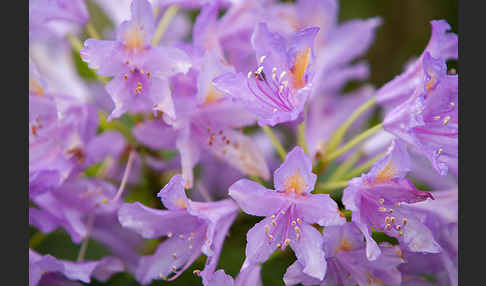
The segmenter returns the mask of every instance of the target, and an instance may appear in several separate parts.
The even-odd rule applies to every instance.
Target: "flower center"
[[[306,185],[305,181],[303,177],[300,173],[300,172],[299,168],[294,174],[286,178],[285,183],[284,181],[285,192],[288,194],[292,192],[296,194],[301,195],[302,193],[305,189]]]
[[[290,70],[292,75],[292,85],[295,89],[299,89],[305,86],[306,82],[304,79],[304,75],[307,68],[310,62],[310,49],[309,47],[302,51],[300,52],[296,55],[294,64]]]

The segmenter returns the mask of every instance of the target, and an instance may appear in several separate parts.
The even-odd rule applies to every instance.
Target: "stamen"
[[[248,79],[250,79],[253,73],[250,71],[248,74]]]
[[[171,238],[173,236],[172,232],[170,232],[167,234],[168,238]]]
[[[286,240],[285,238],[284,245],[285,246],[289,245],[290,241],[291,240],[287,238]]]
[[[271,215],[270,218],[273,219],[275,218],[275,215]]]
[[[450,106],[453,107],[455,107],[455,103],[454,102],[450,102]]]
[[[261,66],[256,70],[255,74],[258,74],[256,75],[261,74],[262,70],[263,72],[264,67],[262,66]]]
[[[394,223],[395,223],[395,217],[391,217],[391,222]]]
[[[397,225],[396,228],[397,231],[400,231],[401,229],[401,225]]]
[[[385,222],[388,223],[390,222],[390,217],[386,216],[388,217],[385,217]]]
[[[185,238],[183,234],[180,234],[179,237],[180,239],[184,240],[184,238]]]
[[[387,209],[383,207],[379,207],[378,210],[378,211],[382,212],[386,212],[387,210]]]
[[[259,62],[260,60],[260,64],[262,64],[266,57],[267,56],[261,56]]]
[[[390,224],[386,224],[385,227],[386,230],[390,230],[391,229],[391,225]]]
[[[440,116],[434,116],[433,119],[435,120],[439,120],[440,118]]]
[[[291,223],[293,227],[294,226],[296,225],[296,221],[292,221]]]
[[[173,259],[177,259],[177,254],[175,253],[172,254]]]
[[[443,124],[444,126],[447,125],[451,118],[450,116],[446,116],[443,121]]]
[[[401,237],[403,235],[403,231],[400,231],[399,234]]]
[[[177,270],[177,267],[174,265],[173,264],[172,269],[174,272]]]
[[[269,232],[269,228],[268,224],[266,225],[265,226],[265,232],[268,233]]]
[[[408,220],[405,218],[404,218],[402,222],[403,225],[406,225]]]
[[[280,82],[286,74],[286,71],[284,71],[280,74],[279,79]]]
[[[297,218],[297,222],[299,225],[302,224],[302,220],[299,218]]]
[[[281,248],[282,244],[281,243],[277,243],[276,247],[277,245],[277,248]]]
[[[268,237],[268,238],[270,242],[273,241],[273,235],[269,234]]]
[[[270,223],[274,226],[276,226],[276,221],[274,220]]]
[[[384,199],[382,197],[380,200],[379,198],[379,203],[382,204],[384,203]]]
[[[124,74],[124,80],[127,81],[128,79],[128,75],[126,74]]]

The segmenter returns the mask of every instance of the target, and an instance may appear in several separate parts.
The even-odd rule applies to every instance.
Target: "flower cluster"
[[[205,286],[262,285],[262,264],[289,254],[296,257],[280,279],[288,285],[458,285],[457,189],[458,149],[458,74],[446,64],[458,56],[458,40],[446,20],[431,21],[431,38],[423,53],[411,62],[402,73],[378,89],[367,84],[344,95],[342,89],[350,80],[365,80],[370,72],[367,63],[359,59],[373,43],[376,30],[382,23],[381,18],[359,19],[338,23],[338,0],[297,0],[293,3],[253,0],[177,0],[165,1],[133,0],[116,3],[105,0],[90,0],[112,20],[114,28],[96,29],[84,1],[29,0],[29,223],[37,232],[29,247],[29,285],[80,285],[76,282],[108,281],[114,273],[127,272],[142,286],[159,279],[173,281],[205,256],[204,269],[192,271]],[[56,230],[62,230],[79,249],[77,261],[64,260],[42,252],[37,243]],[[237,243],[245,248],[240,270],[227,275],[219,258],[235,226],[251,223]],[[110,253],[100,259],[85,260],[89,240],[96,240]],[[369,119],[378,105],[385,111],[378,124],[371,127]],[[192,24],[186,13],[194,10],[200,11]]]

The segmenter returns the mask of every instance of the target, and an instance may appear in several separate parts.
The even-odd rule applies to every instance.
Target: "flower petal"
[[[145,206],[138,202],[134,203],[126,203],[121,206],[118,212],[118,217],[120,224],[124,227],[132,230],[140,234],[145,238],[158,238],[162,236],[169,236],[183,233],[187,233],[198,227],[202,221],[184,211],[172,211],[153,209]]]
[[[274,182],[276,190],[290,192],[292,191],[298,194],[303,194],[310,193],[314,188],[317,177],[316,175],[312,173],[312,160],[306,155],[301,147],[297,146],[288,153],[284,162],[274,173]]]
[[[276,213],[280,210],[287,207],[290,203],[281,194],[273,190],[267,189],[260,184],[247,179],[240,179],[231,186],[229,188],[229,196],[231,196],[246,213],[257,216],[269,216]]]
[[[311,224],[316,223],[322,226],[340,225],[345,223],[346,221],[345,217],[340,213],[337,203],[327,194],[310,194],[297,201],[296,206],[296,216],[302,219],[302,220]]]
[[[298,260],[303,265],[303,273],[304,273],[319,280],[323,279],[326,272],[326,268],[327,264],[322,246],[323,242],[323,238],[320,232],[308,224],[304,223],[300,225],[300,237],[296,239],[291,239],[290,244],[291,248],[293,249]]]

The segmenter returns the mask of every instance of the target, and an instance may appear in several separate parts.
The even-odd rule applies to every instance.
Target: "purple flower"
[[[423,85],[419,86],[409,98],[386,115],[383,125],[384,129],[400,138],[412,146],[419,152],[428,158],[434,168],[440,175],[445,176],[448,170],[448,165],[457,166],[458,152],[458,75],[447,75],[445,61],[441,59],[435,59],[427,51],[423,57],[423,66],[425,75],[423,79]]]
[[[374,260],[379,257],[381,252],[376,243],[371,236],[371,230],[380,231],[397,238],[402,245],[411,251],[437,253],[440,249],[431,232],[423,223],[419,216],[408,209],[406,205],[426,200],[428,198],[434,199],[429,192],[419,191],[414,186],[405,176],[409,171],[410,159],[403,143],[395,140],[390,147],[388,153],[373,166],[370,172],[348,182],[348,186],[344,191],[342,200],[347,209],[352,210],[352,218],[366,237],[366,253],[369,260]]]
[[[139,232],[145,238],[168,237],[158,247],[153,255],[142,257],[135,275],[137,281],[144,285],[155,279],[165,279],[172,273],[176,273],[170,280],[175,279],[203,253],[208,255],[205,270],[211,273],[215,271],[219,255],[227,232],[237,214],[238,207],[230,200],[224,200],[216,202],[197,202],[189,200],[186,196],[184,190],[184,182],[181,175],[176,175],[170,181],[158,194],[167,210],[158,210],[147,207],[137,202],[124,204],[119,211],[119,220],[123,227]]]
[[[29,248],[29,286],[44,285],[70,285],[74,286],[83,284],[71,282],[68,280],[78,280],[87,283],[91,282],[91,277],[103,282],[107,281],[113,273],[122,272],[124,269],[123,264],[117,258],[111,257],[106,257],[98,261],[93,261],[75,262],[63,260],[59,260],[50,255],[41,255]]]
[[[235,280],[229,275],[228,275],[221,269],[213,273],[207,273],[201,272],[200,275],[202,277],[204,286],[261,286],[262,284],[260,274],[261,266],[258,264],[253,264],[241,270]]]
[[[387,106],[395,106],[406,100],[414,91],[416,88],[421,86],[426,78],[428,78],[427,71],[427,67],[423,65],[425,56],[428,52],[431,57],[445,61],[451,59],[457,59],[458,55],[458,39],[455,33],[445,33],[452,28],[450,26],[445,20],[435,20],[430,22],[432,29],[432,35],[427,46],[424,51],[417,60],[410,64],[402,74],[398,76],[378,90],[376,96],[379,104]]]
[[[73,28],[77,29],[81,26],[87,24],[89,20],[89,15],[84,1],[80,0],[59,0],[55,1],[45,0],[29,0],[29,40],[34,39],[41,39],[46,36],[54,34],[61,36]]]
[[[59,185],[70,176],[74,176],[80,172],[86,160],[85,146],[95,136],[98,120],[96,111],[92,105],[81,102],[76,99],[65,96],[51,94],[46,92],[46,86],[36,72],[33,65],[31,71],[29,83],[29,195],[34,196]]]
[[[452,190],[438,191],[434,192],[435,201],[430,200],[421,202],[408,206],[410,210],[423,217],[424,224],[432,231],[435,239],[441,247],[441,252],[436,254],[425,254],[406,252],[404,254],[409,263],[401,267],[402,271],[410,275],[419,275],[425,273],[432,274],[441,279],[445,280],[444,284],[451,285],[458,285],[458,189],[451,189]]]
[[[157,46],[150,46],[155,27],[151,5],[147,0],[133,0],[131,7],[132,18],[120,24],[117,31],[117,39],[114,41],[89,39],[85,41],[85,46],[81,51],[81,58],[87,62],[90,68],[97,69],[99,75],[115,77],[106,85],[106,90],[111,96],[115,104],[115,108],[109,118],[116,118],[127,112],[161,111],[171,118],[175,118],[175,113],[168,81],[168,77],[180,72],[186,73],[190,66],[190,61],[186,54],[177,48]]]
[[[303,273],[303,266],[297,261],[288,268],[284,276],[284,281],[286,285],[294,285],[300,283],[304,285],[370,285],[401,285],[401,275],[397,268],[397,266],[404,262],[400,248],[396,246],[391,246],[384,244],[380,247],[382,254],[377,260],[371,261],[367,260],[366,255],[365,244],[363,240],[363,235],[354,223],[347,223],[341,226],[330,226],[325,228],[323,236],[324,240],[324,249],[326,254],[327,270],[324,279],[320,281]]]
[[[312,49],[315,36],[319,30],[317,27],[311,27],[300,30],[287,39],[276,33],[270,32],[266,23],[258,23],[255,28],[251,41],[259,63],[258,68],[253,72],[249,72],[247,79],[240,73],[229,73],[221,75],[213,80],[216,88],[228,94],[234,99],[244,103],[250,111],[256,114],[260,125],[275,125],[279,123],[296,120],[303,109],[307,98],[311,91],[311,85],[313,73],[312,69],[314,54]]]
[[[173,79],[172,85],[177,87],[181,94],[174,98],[175,105],[178,116],[175,120],[166,119],[171,125],[166,124],[161,120],[146,121],[137,126],[134,131],[135,137],[143,143],[154,148],[170,148],[174,146],[178,149],[181,157],[182,174],[186,182],[186,188],[191,188],[193,184],[193,169],[200,159],[200,152],[208,151],[215,157],[224,161],[239,170],[247,174],[269,178],[268,170],[263,154],[251,139],[234,129],[255,123],[255,116],[244,109],[242,105],[234,102],[215,89],[211,81],[213,77],[227,71],[230,67],[226,66],[213,54],[209,52],[200,58],[194,54],[194,61],[199,63],[186,75],[179,75]]]
[[[68,180],[60,186],[42,194],[36,196],[32,200],[38,208],[29,208],[29,224],[35,226],[43,233],[49,233],[60,227],[67,232],[75,243],[79,243],[85,238],[89,236],[106,245],[114,255],[122,259],[127,269],[133,272],[139,258],[136,250],[141,244],[141,237],[135,233],[126,229],[122,229],[117,220],[117,211],[120,206],[120,201],[113,202],[109,201],[115,196],[117,190],[110,183],[97,179],[76,178]]]
[[[258,223],[247,233],[246,264],[260,263],[265,261],[276,248],[284,249],[289,245],[294,251],[299,261],[304,267],[303,271],[314,278],[322,279],[325,273],[326,265],[322,248],[322,237],[319,231],[309,224],[317,223],[322,226],[342,224],[346,221],[339,211],[336,203],[326,194],[310,194],[315,184],[317,176],[312,173],[312,164],[310,159],[299,146],[288,153],[285,162],[274,172],[274,181],[276,190],[270,190],[253,181],[242,179],[233,184],[229,190],[229,194],[247,214],[267,217]]]

